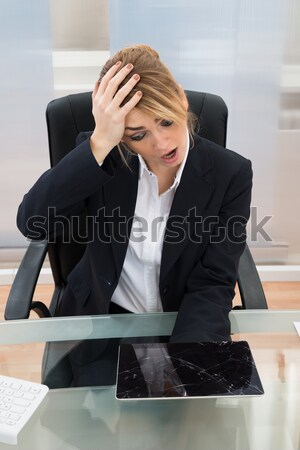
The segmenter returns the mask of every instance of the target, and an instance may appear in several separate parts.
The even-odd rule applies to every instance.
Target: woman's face
[[[158,119],[150,116],[136,107],[126,116],[125,125],[125,132],[122,141],[134,152],[142,156],[151,171],[156,174],[162,170],[169,169],[173,171],[181,164],[185,157],[187,142],[187,127],[185,123],[179,125],[167,119]]]

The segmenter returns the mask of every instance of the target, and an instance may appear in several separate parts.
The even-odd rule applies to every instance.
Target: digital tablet
[[[183,343],[157,343],[121,344],[119,348],[118,364],[116,384],[116,397],[119,400],[201,398],[260,396],[264,393],[263,387],[249,346],[247,341],[225,342]]]

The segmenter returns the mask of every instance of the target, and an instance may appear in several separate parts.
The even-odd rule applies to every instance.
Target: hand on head
[[[102,162],[110,151],[120,142],[123,136],[125,128],[125,119],[127,114],[135,107],[142,97],[142,91],[137,91],[130,100],[123,104],[125,99],[139,81],[140,77],[138,74],[133,74],[124,86],[118,88],[133,69],[133,64],[128,64],[120,70],[121,61],[119,61],[108,70],[101,80],[96,82],[92,95],[93,106],[92,111],[95,121],[95,128],[90,141],[92,151],[97,161]]]

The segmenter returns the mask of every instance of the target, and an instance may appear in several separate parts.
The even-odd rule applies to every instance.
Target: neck
[[[152,172],[156,176],[158,180],[158,184],[159,194],[160,195],[163,193],[172,186],[175,177],[180,165],[179,165],[175,167],[168,167],[161,165],[153,166],[148,164],[146,160],[144,160],[146,165],[147,165],[148,170]]]

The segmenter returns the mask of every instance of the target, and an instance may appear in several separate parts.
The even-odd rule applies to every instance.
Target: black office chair
[[[50,317],[54,315],[67,283],[67,276],[83,255],[85,244],[76,242],[65,243],[61,237],[55,243],[41,242],[31,242],[29,245],[13,283],[7,302],[5,312],[5,319],[8,320],[28,318],[32,309],[41,317]],[[73,149],[77,135],[81,131],[86,131],[94,129],[94,120],[92,114],[92,107],[91,92],[75,94],[56,99],[48,104],[46,112],[51,166],[55,165],[69,152]],[[225,147],[227,126],[228,111],[225,103],[221,97],[212,94],[190,91],[186,91],[191,110],[200,118],[200,135]],[[267,303],[257,270],[247,244],[245,250],[240,260],[238,278],[238,283],[242,305],[237,308],[244,309],[267,309]],[[55,286],[49,309],[43,302],[33,300],[36,283],[47,252],[49,256]]]

